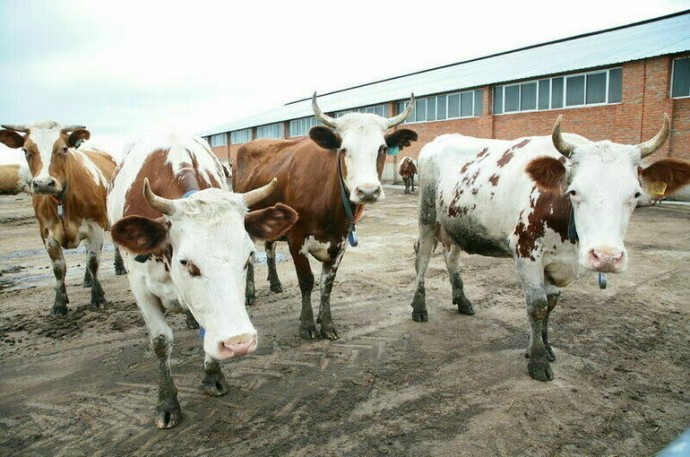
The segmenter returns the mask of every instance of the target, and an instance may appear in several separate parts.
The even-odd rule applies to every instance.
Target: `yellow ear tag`
[[[663,196],[667,187],[666,183],[662,181],[658,181],[650,184],[648,186],[650,193],[654,196]]]

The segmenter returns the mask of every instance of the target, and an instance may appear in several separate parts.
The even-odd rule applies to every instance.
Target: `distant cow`
[[[24,164],[0,164],[0,194],[13,195],[23,192],[29,192],[29,188],[31,177],[28,167]]]
[[[304,338],[315,338],[317,334],[310,298],[314,283],[314,279],[307,254],[322,262],[320,305],[318,320],[322,338],[337,339],[338,335],[330,312],[330,295],[337,270],[345,251],[348,235],[364,205],[373,203],[384,197],[380,179],[389,146],[406,146],[417,139],[417,133],[408,129],[400,129],[386,134],[387,130],[400,124],[409,116],[415,106],[413,95],[405,111],[390,119],[367,113],[349,113],[336,119],[323,114],[317,104],[315,93],[311,104],[316,116],[325,126],[314,126],[309,133],[309,138],[285,140],[256,140],[239,147],[233,173],[233,188],[237,191],[245,191],[278,176],[278,188],[271,196],[254,208],[260,208],[280,202],[287,204],[298,212],[300,218],[286,236],[297,274],[302,295],[302,309],[300,317],[300,335]],[[281,291],[282,287],[275,268],[274,242],[266,244],[269,279],[272,291]],[[248,286],[248,304],[253,301],[253,281]],[[254,279],[250,271],[249,278]]]
[[[644,169],[638,168],[641,158],[654,152],[663,144],[669,133],[669,119],[665,114],[663,127],[653,139],[637,145],[626,145],[603,141],[594,142],[577,135],[561,134],[559,117],[550,136],[536,136],[509,141],[475,138],[458,135],[443,135],[423,147],[419,159],[421,186],[419,214],[419,236],[416,261],[417,288],[412,304],[414,321],[427,321],[424,278],[431,254],[437,241],[442,243],[452,289],[453,302],[462,314],[474,314],[473,305],[465,295],[459,268],[459,251],[497,257],[514,257],[523,286],[531,332],[528,352],[528,371],[532,378],[542,381],[553,380],[550,363],[556,359],[548,340],[548,320],[563,287],[575,279],[579,271],[622,272],[627,268],[628,258],[623,241],[631,215],[643,190],[641,186],[652,187],[662,183],[670,193],[690,182],[690,162],[666,157]]]
[[[62,248],[76,248],[82,241],[86,241],[87,256],[84,286],[91,287],[91,309],[98,309],[106,303],[103,290],[97,276],[101,251],[104,240],[104,231],[108,229],[106,210],[106,189],[116,165],[112,157],[103,151],[85,147],[77,149],[81,142],[90,137],[90,132],[82,126],[62,126],[52,120],[25,126],[2,125],[5,130],[0,130],[0,141],[11,148],[23,148],[32,178],[30,185],[35,213],[39,223],[41,237],[51,260],[56,281],[54,302],[51,312],[52,317],[67,314],[68,299],[65,283],[66,267]],[[125,273],[118,250],[116,250],[116,274]]]
[[[399,164],[398,168],[398,172],[403,179],[405,185],[405,189],[404,193],[409,194],[415,191],[414,184],[414,175],[417,174],[417,165],[416,161],[408,156],[405,156]]]
[[[274,190],[275,180],[258,189],[242,194],[229,193],[222,165],[205,141],[176,134],[148,136],[132,145],[116,170],[108,195],[108,212],[112,226],[112,238],[125,249],[130,286],[145,320],[153,349],[160,362],[161,380],[155,417],[156,428],[170,428],[178,424],[182,416],[170,367],[173,334],[164,317],[164,310],[189,310],[205,330],[203,346],[205,352],[203,388],[209,396],[219,396],[228,393],[228,386],[217,361],[253,352],[257,345],[257,333],[244,307],[246,272],[255,247],[249,235],[263,239],[275,239],[291,227],[297,217],[294,210],[282,204],[247,213],[247,207],[257,204]]]

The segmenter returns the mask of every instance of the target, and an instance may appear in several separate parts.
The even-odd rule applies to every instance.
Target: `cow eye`
[[[186,266],[188,263],[189,262],[185,259],[180,259],[179,262],[182,266]]]
[[[575,197],[577,194],[577,192],[573,189],[572,189],[568,191],[568,193],[571,197]]]
[[[343,155],[347,155],[348,152],[346,148],[341,148],[339,151],[339,153]]]
[[[62,154],[66,154],[68,151],[68,147],[62,147],[60,151]]]
[[[641,192],[637,191],[639,192],[637,192],[634,194],[634,198],[637,199],[641,197]]]
[[[22,148],[23,152],[24,152],[25,156],[27,159],[31,158],[32,155],[30,151],[25,148]]]

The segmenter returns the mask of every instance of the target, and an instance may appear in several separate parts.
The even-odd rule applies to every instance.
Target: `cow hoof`
[[[313,326],[305,327],[300,327],[300,337],[304,339],[315,339],[317,335],[317,331],[315,325],[311,325]]]
[[[254,296],[246,296],[245,299],[245,306],[251,306],[254,304],[256,297]]]
[[[546,351],[546,356],[548,361],[551,362],[555,362],[556,358],[555,354],[553,350],[550,345],[546,345],[545,347]]]
[[[543,382],[552,381],[554,378],[549,362],[545,361],[541,362],[535,362],[529,361],[528,366],[529,376],[536,380]]]
[[[282,284],[280,283],[271,283],[270,286],[270,290],[273,292],[278,293],[282,293],[283,291]]]
[[[52,317],[57,317],[66,315],[68,312],[68,307],[64,305],[60,306],[55,305],[51,310],[50,315]]]
[[[321,334],[322,338],[331,340],[335,340],[339,339],[339,334],[338,336],[337,332],[334,327],[326,328],[322,326],[321,330]]]
[[[221,377],[205,378],[202,382],[202,387],[205,394],[212,397],[217,397],[226,395],[229,391],[229,386],[224,378],[221,373]]]
[[[119,276],[120,275],[124,275],[128,273],[126,268],[122,265],[115,267],[115,274]]]
[[[475,315],[475,310],[471,301],[464,297],[453,301],[457,305],[459,314],[470,315]]]
[[[418,322],[427,322],[428,320],[428,314],[427,310],[416,311],[416,310],[412,312],[412,317],[413,321]]]
[[[94,311],[101,310],[99,309],[104,309],[107,302],[104,296],[99,296],[101,297],[92,298],[90,305],[90,309]]]
[[[167,402],[160,404],[156,407],[155,424],[156,428],[161,429],[168,429],[174,427],[180,423],[182,419],[181,409],[176,399],[174,402]]]

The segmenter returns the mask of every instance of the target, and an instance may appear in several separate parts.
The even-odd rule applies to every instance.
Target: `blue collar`
[[[195,190],[191,190],[184,193],[181,198],[187,198],[200,190],[196,189]]]

